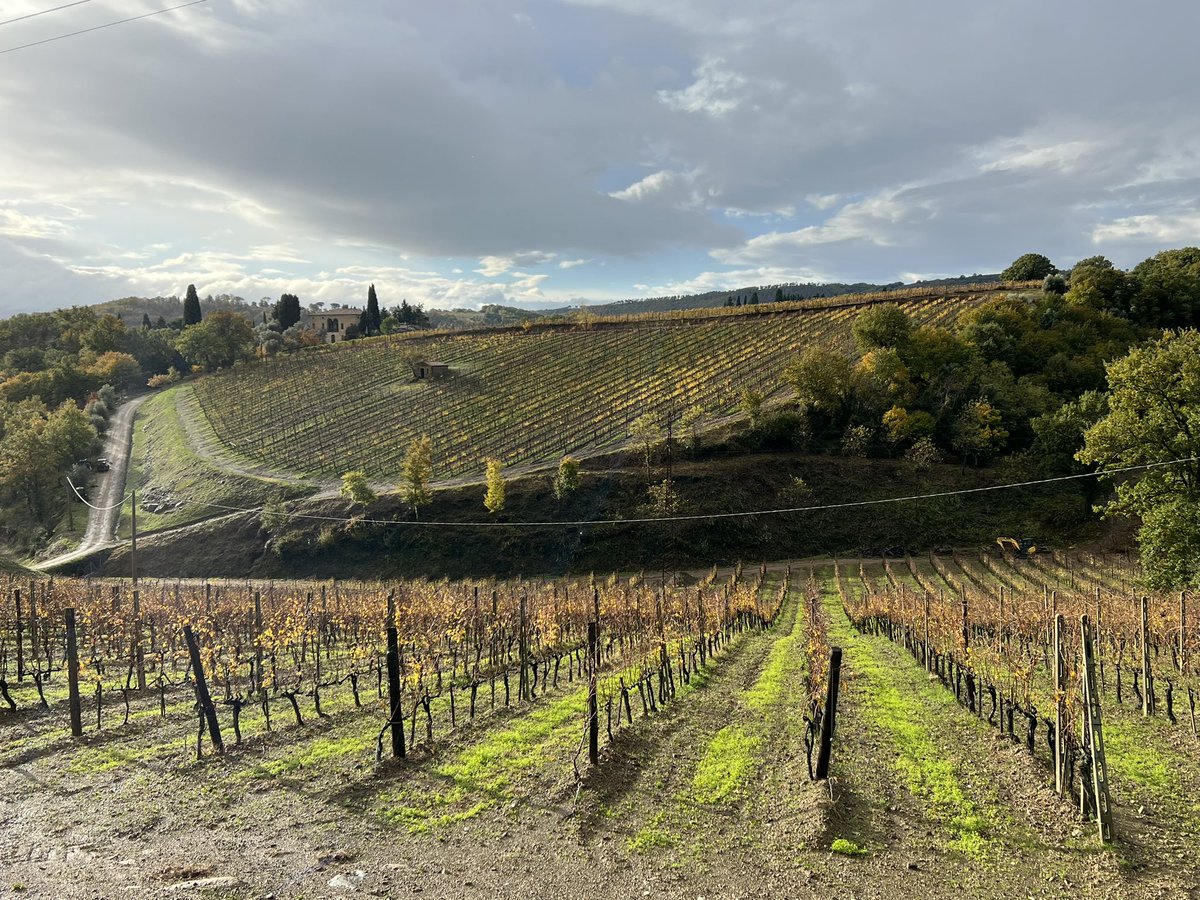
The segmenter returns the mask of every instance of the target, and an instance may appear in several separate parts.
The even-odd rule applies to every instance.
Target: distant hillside
[[[774,302],[780,293],[785,301],[831,298],[841,296],[960,285],[997,283],[1000,279],[998,274],[976,275],[927,280],[911,283],[895,282],[887,284],[855,283],[788,283],[752,286],[696,294],[620,300],[602,304],[589,304],[585,307],[564,307],[540,310],[542,314],[548,316],[564,316],[577,312],[582,308],[596,315],[630,315],[653,312],[669,312],[681,310],[749,304],[757,292],[759,303]]]
[[[236,452],[282,470],[318,472],[334,476],[359,468],[378,479],[396,479],[408,442],[424,434],[431,437],[438,477],[479,473],[484,457],[495,456],[508,465],[540,465],[569,453],[587,453],[625,442],[648,414],[656,430],[670,416],[698,409],[702,426],[737,412],[744,391],[753,390],[768,398],[782,391],[781,372],[798,351],[812,345],[850,348],[850,325],[862,306],[853,297],[814,307],[788,304],[610,319],[594,317],[579,323],[539,323],[527,328],[379,338],[295,354],[197,380],[193,389],[218,437]],[[987,296],[987,291],[940,290],[899,292],[895,296],[918,324],[949,322]],[[451,376],[437,381],[414,381],[410,361],[423,356],[448,362]]]
[[[530,310],[488,303],[477,310],[469,309],[430,309],[425,311],[433,329],[448,330],[513,325],[541,318],[546,312],[542,310]]]
[[[148,316],[153,325],[157,325],[160,317],[167,326],[183,317],[183,298],[171,296],[150,298],[128,297],[97,304],[93,307],[98,315],[109,314],[118,316],[129,328],[141,325],[144,316]],[[252,303],[233,295],[220,295],[216,297],[201,298],[201,313],[205,315],[218,310],[227,310],[242,313],[256,323],[260,321],[264,311],[269,317],[271,305],[262,301]]]

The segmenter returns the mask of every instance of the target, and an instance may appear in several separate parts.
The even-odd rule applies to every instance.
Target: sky
[[[363,305],[371,282],[385,308],[405,299],[431,307],[552,306],[800,281],[892,281],[998,271],[1024,252],[1043,252],[1061,267],[1099,253],[1125,268],[1165,248],[1200,244],[1200,4],[1183,0],[1136,4],[1121,0],[1009,0],[987,3],[878,0],[573,0],[404,2],[304,0],[217,0],[35,46],[22,46],[175,5],[183,0],[88,0],[29,19],[63,0],[10,0],[0,5],[0,315],[128,297],[234,293],[252,301],[294,292],[304,301]]]

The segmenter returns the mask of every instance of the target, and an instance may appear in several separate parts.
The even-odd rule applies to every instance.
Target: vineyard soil
[[[85,737],[70,738],[61,682],[47,683],[50,710],[40,711],[30,682],[11,685],[19,710],[0,712],[0,819],[9,838],[0,856],[0,891],[33,897],[489,897],[617,896],[705,897],[1166,897],[1187,896],[1197,880],[1195,793],[1200,780],[1195,741],[1185,729],[1116,712],[1112,750],[1120,839],[1108,849],[1050,789],[1041,763],[965,709],[905,651],[882,636],[856,632],[842,608],[832,564],[819,565],[814,599],[799,577],[791,583],[773,627],[740,631],[680,688],[673,702],[618,729],[594,772],[580,756],[584,690],[578,677],[540,683],[534,701],[505,703],[480,690],[478,720],[464,722],[466,696],[460,692],[457,729],[443,696],[430,707],[434,741],[424,739],[424,719],[414,725],[417,742],[404,761],[375,763],[376,741],[384,712],[373,680],[361,685],[362,709],[344,686],[324,693],[321,716],[301,697],[304,725],[277,699],[270,732],[256,704],[242,710],[243,745],[198,762],[191,694],[185,686],[132,694],[127,723],[120,693],[106,692],[97,729],[96,697],[84,695]],[[815,615],[827,620],[829,641],[844,648],[843,685],[831,783],[809,781],[803,739],[809,698],[805,685]],[[785,586],[780,567],[770,567],[761,588],[764,597]],[[878,564],[867,564],[854,592],[885,576]]]

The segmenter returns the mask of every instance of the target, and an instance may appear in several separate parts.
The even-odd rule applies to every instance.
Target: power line
[[[846,509],[941,498],[1028,487],[1146,470],[1200,461],[1200,457],[1189,457],[1169,461],[1123,467],[1101,471],[1059,476],[1027,481],[895,497],[808,506],[747,511],[620,519],[518,522],[475,521],[469,522],[371,519],[355,517],[327,516],[298,513],[286,513],[288,518],[323,522],[354,523],[384,526],[479,528],[553,528],[616,525],[657,524],[676,522],[716,520]],[[172,499],[186,503],[234,513],[260,512],[259,508],[234,507],[172,495]]]
[[[66,479],[73,492],[82,503],[91,509],[100,512],[105,512],[114,510],[120,507],[131,498],[132,494],[128,494],[120,501],[112,506],[106,507],[97,506],[89,502],[75,485],[68,475]]]
[[[75,0],[75,1],[48,9],[11,18],[0,22],[0,26],[2,26],[25,20],[30,19],[87,3],[93,0]]]
[[[166,8],[161,9],[65,34],[1,50],[0,55],[50,43],[72,37],[97,31],[163,14],[207,2],[207,0],[191,0],[189,2]]]

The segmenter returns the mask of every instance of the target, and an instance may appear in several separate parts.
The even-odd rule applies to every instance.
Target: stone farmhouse
[[[352,307],[337,307],[332,309],[302,312],[300,324],[307,329],[314,331],[327,343],[344,342],[346,330],[352,325],[357,326],[363,311]]]

